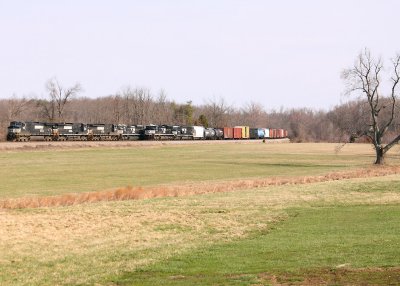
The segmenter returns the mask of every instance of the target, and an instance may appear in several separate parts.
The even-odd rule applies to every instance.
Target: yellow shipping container
[[[249,139],[250,137],[250,127],[248,126],[234,126],[237,128],[241,128],[242,130],[242,139]]]

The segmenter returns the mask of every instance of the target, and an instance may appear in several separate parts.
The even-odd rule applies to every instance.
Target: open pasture
[[[400,174],[380,177],[359,178],[293,185],[270,186],[198,195],[137,200],[99,202],[60,207],[12,209],[0,209],[0,285],[290,285],[359,284],[382,285],[395,284],[400,281],[400,220]],[[104,190],[129,185],[146,187],[164,185],[171,187],[189,183],[200,187],[206,183],[222,182],[231,183],[237,180],[248,180],[272,177],[295,178],[370,167],[373,161],[373,153],[369,145],[346,145],[339,153],[335,153],[335,144],[271,144],[252,144],[161,146],[134,148],[112,148],[27,151],[9,151],[0,153],[2,161],[0,195],[2,199]],[[387,162],[392,165],[400,165],[397,146],[389,155]],[[39,176],[44,172],[50,172],[45,176]]]
[[[334,152],[338,145],[332,144],[263,144],[259,142],[246,144],[204,144],[174,145],[153,145],[128,148],[75,148],[63,150],[45,149],[38,151],[6,151],[0,152],[0,159],[3,166],[0,170],[0,198],[5,198],[27,196],[43,196],[70,193],[98,191],[128,186],[148,186],[197,182],[274,177],[287,177],[324,174],[334,171],[342,171],[371,165],[373,161],[373,153],[369,145],[347,145],[338,153]],[[397,150],[392,150],[392,160],[388,159],[389,165],[400,161]]]

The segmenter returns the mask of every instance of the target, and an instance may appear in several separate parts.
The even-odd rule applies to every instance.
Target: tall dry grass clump
[[[319,176],[307,176],[287,178],[281,178],[277,177],[262,179],[237,180],[233,181],[196,183],[171,186],[162,186],[142,188],[143,187],[131,187],[131,186],[120,188],[114,190],[84,193],[77,193],[43,197],[26,197],[11,199],[7,199],[0,201],[0,208],[7,209],[30,208],[64,206],[104,201],[111,201],[134,200],[164,197],[174,197],[200,194],[224,192],[270,186],[292,185],[316,183],[339,180],[358,178],[362,178],[384,176],[396,174],[400,174],[400,166],[387,166],[383,167],[373,167],[362,169],[343,172],[334,172]]]

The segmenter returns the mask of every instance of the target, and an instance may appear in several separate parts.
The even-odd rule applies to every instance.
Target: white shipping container
[[[264,138],[270,138],[270,130],[268,128],[264,128]]]
[[[202,126],[193,126],[193,138],[196,139],[200,139],[204,138],[204,127]]]

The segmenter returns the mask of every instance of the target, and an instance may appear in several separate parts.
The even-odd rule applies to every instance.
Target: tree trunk
[[[383,165],[384,163],[384,155],[383,148],[380,146],[375,146],[376,152],[376,159],[375,164],[379,165]]]

